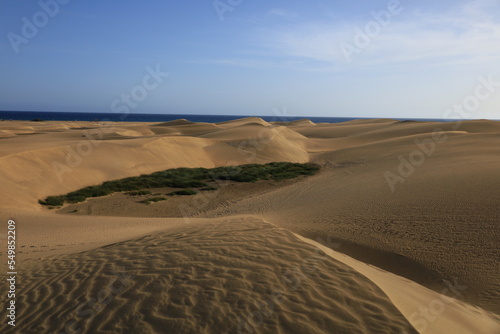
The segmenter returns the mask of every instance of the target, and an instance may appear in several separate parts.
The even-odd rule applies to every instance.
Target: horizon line
[[[354,116],[316,116],[310,115],[306,116],[300,115],[297,116],[293,115],[251,115],[219,114],[201,114],[179,113],[154,113],[127,113],[127,115],[156,115],[199,116],[215,116],[238,117],[242,118],[249,117],[264,117],[268,118],[273,116],[277,118],[299,118],[303,119],[314,118],[336,118],[359,119],[384,119],[407,120],[444,120],[457,121],[461,120],[465,121],[472,120],[483,120],[500,121],[500,119],[480,118],[440,118],[428,117],[430,118],[422,117],[401,117],[379,116],[370,116],[366,117]],[[117,113],[109,112],[81,111],[74,112],[70,111],[66,111],[26,110],[0,110],[0,113],[5,112],[15,112],[26,113],[30,112],[49,113],[63,113],[86,114],[95,114],[118,115]],[[127,122],[126,120],[122,120],[123,122]]]

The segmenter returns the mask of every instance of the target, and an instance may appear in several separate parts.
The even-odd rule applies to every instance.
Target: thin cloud
[[[401,71],[408,72],[424,69],[463,69],[469,67],[492,66],[500,61],[500,18],[495,17],[500,11],[499,1],[483,0],[473,0],[447,13],[426,13],[418,11],[411,12],[406,7],[401,15],[393,17],[389,25],[382,28],[379,34],[373,37],[367,46],[359,49],[359,53],[352,54],[352,62],[348,62],[340,47],[343,42],[354,46],[355,28],[363,29],[370,19],[363,22],[355,21],[335,21],[319,23],[318,22],[290,24],[273,28],[261,28],[254,32],[254,46],[251,51],[247,50],[247,57],[238,58],[196,60],[190,62],[226,66],[250,67],[263,69],[274,68],[286,68],[305,71],[324,72],[348,72],[353,70],[392,71]],[[280,9],[273,9],[268,13],[277,16],[291,15]]]
[[[453,64],[476,64],[486,61],[491,62],[500,60],[500,22],[491,15],[493,6],[499,8],[499,3],[486,0],[468,2],[458,10],[446,14],[406,13],[404,18],[395,16],[387,27],[383,27],[379,34],[371,38],[368,45],[361,47],[354,40],[356,27],[362,30],[368,22],[318,23],[304,24],[266,32],[262,37],[265,41],[264,45],[283,57],[293,57],[324,62],[328,69],[342,70],[357,68],[365,68],[403,63],[410,64],[418,62],[426,66]],[[360,53],[352,53],[352,63],[347,62],[341,47],[342,43],[357,47]]]

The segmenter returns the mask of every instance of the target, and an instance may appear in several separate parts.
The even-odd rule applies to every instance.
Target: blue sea
[[[183,118],[193,122],[205,122],[214,123],[237,119],[251,116],[245,115],[211,115],[189,114],[157,114],[131,113],[127,114],[109,113],[98,113],[56,112],[34,111],[0,111],[0,120],[34,120],[32,119],[67,121],[115,121],[138,122],[164,122]],[[365,118],[355,117],[321,117],[301,116],[297,117],[283,116],[266,116],[250,115],[260,117],[267,121],[290,121],[307,118],[315,123],[336,123]],[[449,119],[444,120],[440,119],[398,118],[398,120],[440,121],[454,121]]]

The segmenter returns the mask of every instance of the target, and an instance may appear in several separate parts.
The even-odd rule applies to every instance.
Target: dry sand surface
[[[409,323],[378,287],[364,276],[342,263],[333,259],[309,244],[302,242],[291,233],[254,218],[234,218],[227,220],[205,220],[182,227],[173,228],[82,252],[50,257],[23,266],[23,291],[19,299],[19,330],[25,333],[61,332],[69,325],[89,333],[187,333],[252,332],[254,327],[258,332],[292,333],[367,333],[373,331],[378,333],[415,332]],[[101,300],[102,309],[94,310],[91,300]]]
[[[194,123],[184,120],[161,123],[45,122],[5,121],[0,123],[1,241],[5,240],[7,218],[16,220],[18,239],[18,304],[16,329],[0,322],[0,332],[25,333],[72,333],[71,324],[88,333],[500,333],[499,217],[500,187],[500,122],[483,120],[447,123],[382,120],[363,120],[334,124],[315,124],[307,120],[291,122],[268,122],[254,117],[215,124]],[[147,205],[120,193],[51,211],[39,205],[37,200],[110,180],[178,167],[208,167],[274,161],[313,162],[323,166],[318,175],[280,182],[258,182],[254,184],[229,184],[218,190]],[[6,255],[2,241],[1,271],[5,272]],[[181,219],[180,205],[191,209]]]

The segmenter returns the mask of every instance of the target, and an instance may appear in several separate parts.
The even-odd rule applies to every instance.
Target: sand
[[[291,233],[254,218],[233,218],[226,220],[205,220],[180,228],[172,228],[87,251],[42,259],[23,268],[23,292],[19,300],[21,324],[18,329],[24,333],[39,333],[47,331],[63,331],[68,324],[89,333],[127,332],[138,333],[204,333],[231,332],[321,333],[330,332],[348,333],[376,331],[380,333],[415,332],[403,316],[380,289],[364,276],[300,240]],[[99,302],[96,307],[90,302],[92,298]],[[358,316],[359,309],[364,316]]]
[[[307,120],[272,123],[254,117],[216,124],[194,123],[184,120],[161,123],[45,122],[6,121],[0,122],[0,220],[0,235],[5,236],[7,219],[15,219],[18,227],[18,253],[20,285],[17,331],[0,324],[1,332],[32,333],[71,332],[71,322],[85,333],[163,333],[495,333],[500,333],[499,302],[499,248],[500,122],[483,120],[454,123],[363,120],[334,124],[315,124]],[[178,167],[209,167],[275,161],[314,162],[323,166],[319,174],[294,180],[229,186],[215,192],[145,206],[120,193],[53,211],[38,205],[37,200],[114,179]],[[189,206],[188,214],[179,211],[179,206]],[[7,261],[2,252],[2,266]]]

